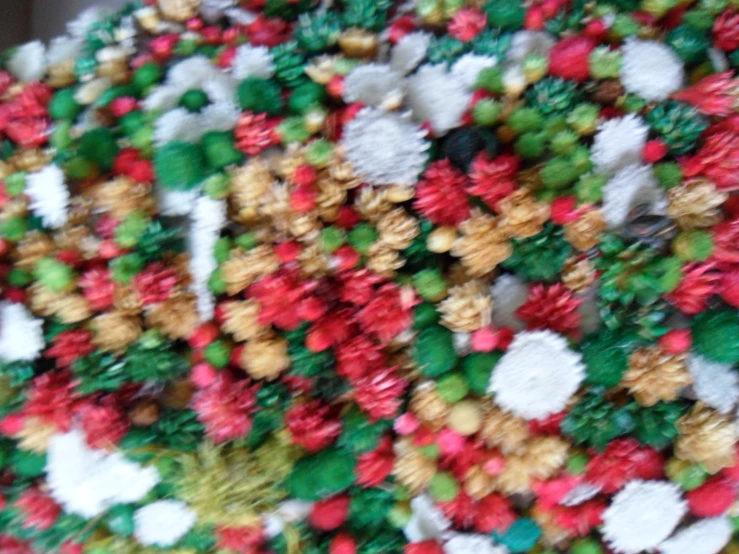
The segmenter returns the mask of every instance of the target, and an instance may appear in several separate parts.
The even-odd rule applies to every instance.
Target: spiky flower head
[[[518,416],[527,419],[541,419],[563,410],[571,397],[577,390],[585,375],[585,366],[582,362],[581,355],[569,349],[567,342],[563,337],[550,331],[519,332],[497,365],[489,383],[488,392],[495,394],[494,400],[496,404]]]
[[[365,64],[357,67],[345,77],[343,97],[346,102],[351,103],[356,102],[377,107],[382,106],[397,107],[403,99],[404,89],[401,75],[389,66],[385,64]]]
[[[687,510],[687,503],[682,499],[679,487],[669,482],[633,480],[626,485],[613,499],[610,506],[604,511],[602,532],[606,541],[613,550],[622,554],[635,554],[656,547],[671,534]]]
[[[650,166],[642,165],[629,165],[618,171],[606,184],[602,189],[603,197],[602,212],[609,229],[615,229],[623,225],[627,220],[629,212],[638,205],[646,204],[651,208],[650,213],[657,214],[664,213],[667,204],[664,193],[657,184]]]
[[[414,120],[420,122],[429,121],[436,135],[440,136],[459,126],[470,99],[470,94],[463,83],[451,73],[447,71],[444,65],[424,65],[414,74],[407,79],[407,104],[412,110]]]
[[[45,343],[42,328],[43,320],[33,317],[27,309],[21,304],[3,302],[0,306],[0,360],[5,362],[28,361],[36,359],[44,348]]]
[[[600,125],[595,136],[593,145],[591,149],[591,160],[594,164],[597,171],[605,173],[613,173],[630,165],[637,164],[641,161],[642,151],[647,140],[649,129],[640,116],[632,114],[623,117],[610,119]]]
[[[65,182],[64,172],[56,164],[51,164],[40,171],[27,176],[27,184],[25,192],[31,200],[30,208],[36,215],[40,217],[45,226],[52,228],[59,228],[67,222],[67,211],[70,194]]]

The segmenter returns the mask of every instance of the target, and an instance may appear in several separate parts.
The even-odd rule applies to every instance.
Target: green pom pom
[[[537,158],[543,155],[546,149],[546,145],[547,141],[544,133],[526,133],[518,137],[514,146],[517,153],[524,158]]]
[[[566,120],[567,124],[576,132],[581,135],[591,135],[596,131],[599,120],[600,108],[593,104],[584,103],[577,105],[574,110],[567,115]]]
[[[120,246],[127,249],[133,248],[146,230],[150,223],[149,217],[143,212],[139,211],[135,211],[128,215],[115,229],[114,234],[115,242]]]
[[[71,267],[64,263],[53,258],[44,258],[36,262],[33,271],[34,277],[45,287],[50,290],[56,292],[60,292],[68,288],[72,283],[74,279],[74,273]]]
[[[687,262],[694,261],[704,261],[710,257],[713,252],[714,247],[713,240],[711,233],[698,229],[681,231],[672,243],[672,250],[680,259]]]
[[[455,403],[465,398],[469,391],[469,387],[466,380],[461,374],[454,373],[443,376],[436,384],[436,389],[440,397],[449,404]]]
[[[221,268],[217,268],[211,275],[208,280],[208,286],[211,291],[216,295],[225,293],[226,289],[226,284],[222,276],[222,272]]]
[[[287,485],[290,495],[300,500],[314,502],[339,493],[349,488],[356,478],[355,469],[356,461],[352,455],[337,448],[326,448],[314,455],[308,456],[297,461],[287,481]]]
[[[342,433],[338,440],[338,445],[345,450],[357,454],[365,453],[376,449],[384,433],[388,431],[392,426],[392,420],[380,420],[373,422],[362,412],[358,409],[354,408],[343,418],[343,424]]]
[[[504,90],[503,75],[502,69],[495,67],[483,69],[478,75],[475,87],[484,89],[492,93],[499,93]]]
[[[527,552],[535,546],[542,534],[542,533],[536,522],[529,518],[518,518],[499,539],[502,544],[507,547],[510,552],[515,553],[522,553]]]
[[[586,174],[588,175],[581,176],[574,186],[575,193],[579,201],[590,203],[599,203],[602,199],[602,189],[608,181],[608,177],[606,175],[598,174]]]
[[[683,177],[683,173],[681,167],[676,162],[664,162],[653,165],[653,170],[654,174],[662,188],[669,189],[681,184]]]
[[[305,157],[307,162],[318,169],[326,167],[332,158],[335,150],[334,144],[323,138],[319,138],[308,144],[305,149]]]
[[[300,85],[293,90],[288,103],[288,106],[291,112],[297,114],[303,114],[315,106],[319,106],[327,100],[327,94],[324,87],[312,81],[308,81]]]
[[[562,156],[567,156],[573,154],[580,138],[578,134],[569,130],[565,130],[555,135],[550,142],[550,146],[554,154]]]
[[[502,353],[498,352],[488,352],[484,353],[471,353],[462,360],[462,371],[466,379],[470,389],[473,393],[481,396],[486,394],[492,372],[495,366],[502,357]]]
[[[205,162],[202,150],[195,145],[181,141],[173,141],[156,150],[154,157],[154,163],[159,183],[167,189],[176,190],[189,190],[202,181],[205,176]]]
[[[240,105],[245,110],[249,110],[255,112],[265,112],[271,115],[276,115],[280,113],[283,105],[280,88],[274,81],[269,80],[256,77],[248,77],[238,85],[237,93]]]
[[[219,265],[222,264],[230,258],[230,252],[233,247],[233,243],[229,237],[221,237],[217,239],[214,248],[214,256],[216,261]]]
[[[575,82],[569,81],[554,77],[546,77],[533,85],[526,93],[526,98],[530,106],[539,110],[544,116],[557,115],[566,115],[580,100],[580,93]]]
[[[700,354],[713,361],[733,364],[739,362],[739,313],[735,310],[726,309],[720,310],[705,311],[694,317],[692,324],[693,347]]]
[[[604,389],[594,388],[585,393],[581,399],[570,411],[561,424],[562,433],[571,436],[576,444],[583,444],[602,449],[611,441],[616,438],[630,433],[635,427],[633,415],[634,407],[629,405],[620,407],[604,399]]]
[[[311,134],[306,128],[304,118],[297,116],[292,117],[287,117],[278,125],[277,130],[283,144],[288,145],[294,143],[304,143],[310,138]]]
[[[75,99],[75,89],[68,88],[57,91],[50,102],[48,107],[50,116],[55,120],[74,120],[82,112],[83,108]]]
[[[635,425],[634,435],[641,443],[652,447],[658,450],[662,450],[671,444],[678,436],[676,421],[688,411],[688,404],[680,402],[673,402],[667,403],[659,402],[653,406],[646,408],[642,407],[633,414]]]
[[[438,324],[424,329],[419,334],[414,349],[414,357],[423,375],[433,378],[438,377],[452,370],[456,365],[458,360],[454,349],[452,332]]]
[[[392,491],[376,488],[354,488],[350,493],[351,501],[350,501],[348,522],[349,526],[353,527],[366,533],[370,530],[378,530],[385,525],[391,510],[395,504],[395,497]]]
[[[628,367],[628,355],[637,345],[636,337],[632,337],[625,333],[607,330],[602,330],[597,334],[586,337],[581,346],[584,361],[587,367],[586,383],[593,385],[598,385],[611,388],[617,386]]]
[[[393,3],[392,0],[346,0],[344,3],[344,10],[342,14],[342,20],[345,27],[358,27],[378,32],[382,30],[387,20],[388,12]]]
[[[491,99],[483,99],[476,104],[472,112],[473,117],[476,124],[486,126],[491,126],[498,121],[502,108],[500,103]]]
[[[413,285],[420,296],[426,300],[433,301],[439,301],[447,294],[447,283],[440,271],[436,269],[427,268],[416,273],[413,277]]]
[[[199,89],[192,89],[185,92],[179,100],[179,106],[183,107],[190,112],[198,112],[203,108],[208,105],[210,101],[208,95],[203,91]]]
[[[521,107],[512,112],[506,121],[507,125],[515,132],[518,134],[537,131],[541,129],[544,123],[543,115],[536,109],[525,107]]]
[[[324,251],[330,253],[334,252],[346,242],[346,234],[341,228],[334,226],[328,226],[322,230],[319,236],[319,244]]]
[[[110,263],[112,274],[112,280],[123,284],[127,284],[144,268],[144,262],[140,255],[136,253],[130,253],[115,259]]]
[[[206,160],[209,166],[220,171],[230,165],[237,164],[242,161],[244,157],[243,153],[236,149],[234,145],[233,135],[229,132],[210,131],[202,137],[202,145]]]
[[[15,474],[22,477],[33,478],[41,476],[44,472],[46,464],[46,458],[45,454],[40,454],[28,451],[17,449],[10,455],[10,467]]]
[[[133,505],[128,504],[124,505],[118,505],[113,507],[109,510],[105,519],[106,524],[109,530],[115,534],[124,537],[130,537],[134,531],[134,513],[135,509]]]
[[[621,39],[635,35],[639,32],[640,28],[639,24],[630,16],[624,13],[618,13],[609,31],[615,38]]]
[[[485,4],[483,9],[488,17],[488,24],[493,27],[499,27],[503,29],[514,31],[518,30],[523,26],[525,15],[525,8],[520,2],[511,2],[507,0],[488,0]]]
[[[708,472],[699,465],[684,461],[676,458],[672,458],[666,463],[665,472],[669,479],[680,486],[683,490],[688,491],[693,490],[703,484],[709,476]]]
[[[621,68],[622,59],[620,51],[616,50],[612,50],[606,46],[602,46],[595,49],[591,52],[588,59],[590,72],[593,77],[597,79],[606,79],[617,78]]]
[[[206,361],[217,368],[224,368],[229,362],[232,350],[230,346],[224,340],[216,340],[207,346],[204,351],[204,357]]]
[[[590,459],[588,455],[582,452],[577,452],[570,455],[566,464],[566,469],[568,473],[576,475],[581,475],[585,473],[587,465]]]
[[[237,236],[233,241],[235,245],[240,247],[245,250],[249,250],[253,248],[259,244],[258,240],[254,233],[249,232],[245,232]],[[224,261],[228,259],[228,255],[224,260]],[[230,243],[229,246],[230,249]]]
[[[13,196],[20,194],[25,190],[26,186],[26,174],[23,172],[17,172],[12,174],[5,178],[5,187],[7,193]]]
[[[438,323],[440,316],[433,304],[424,302],[415,307],[414,313],[414,322],[413,326],[414,330],[419,330]]]
[[[132,75],[132,84],[141,91],[144,91],[161,80],[162,76],[162,70],[155,62],[147,62],[147,63],[138,68]]]
[[[694,64],[703,60],[711,43],[706,33],[690,25],[683,24],[669,31],[666,37],[666,43],[673,48],[678,55],[685,63]]]
[[[80,138],[80,154],[89,161],[94,163],[101,169],[106,171],[111,169],[114,161],[118,153],[118,148],[114,134],[109,128],[97,128],[88,131]]]
[[[446,472],[439,472],[434,475],[428,486],[428,492],[432,499],[437,502],[449,502],[454,500],[460,492],[460,487],[453,475]]]
[[[58,121],[55,126],[50,138],[50,143],[56,150],[67,150],[74,142],[70,134],[72,127],[71,121],[66,120],[64,121]]]
[[[378,239],[378,233],[374,227],[367,223],[363,222],[355,226],[348,234],[348,240],[350,245],[361,254],[366,254],[370,248]]]

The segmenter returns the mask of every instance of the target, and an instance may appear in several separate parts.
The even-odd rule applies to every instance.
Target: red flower
[[[102,311],[112,306],[114,301],[114,295],[116,288],[116,284],[110,279],[111,273],[107,268],[92,268],[84,273],[79,280],[78,284],[82,290],[83,294],[93,310]]]
[[[336,371],[342,377],[352,382],[354,382],[366,376],[372,371],[384,365],[386,361],[386,357],[380,345],[372,341],[365,334],[359,334],[348,341],[341,344],[336,348],[334,353],[336,358]]]
[[[152,162],[143,158],[138,150],[132,148],[128,148],[122,150],[115,159],[113,166],[113,173],[121,175],[125,175],[138,183],[151,183],[154,179],[154,170]]]
[[[562,476],[544,481],[535,481],[532,488],[538,499],[538,505],[544,509],[549,510],[564,500],[571,491],[581,484],[583,478],[579,475],[564,474]]]
[[[709,299],[718,292],[721,275],[715,271],[716,267],[714,263],[689,263],[682,269],[683,275],[681,280],[677,287],[670,293],[665,298],[685,314],[693,315],[705,310]]]
[[[45,357],[52,358],[56,358],[56,366],[62,368],[68,366],[77,359],[88,355],[95,351],[95,347],[92,343],[92,334],[88,331],[84,329],[71,329],[59,333],[52,341],[53,345],[44,354]]]
[[[61,508],[56,504],[52,498],[41,492],[36,486],[23,491],[15,503],[15,507],[21,511],[23,516],[23,528],[34,528],[40,530],[48,529],[54,525],[61,513]],[[5,552],[1,548],[0,551]]]
[[[250,43],[255,46],[266,46],[271,48],[287,41],[290,37],[292,29],[290,24],[281,19],[271,18],[266,18],[260,14],[254,21],[245,27]]]
[[[719,294],[727,303],[734,307],[739,308],[739,267],[723,274],[721,280],[719,287]]]
[[[416,188],[416,198],[414,204],[414,209],[436,225],[442,225],[457,226],[469,216],[470,207],[465,189],[468,182],[466,175],[451,165],[449,159],[444,159],[431,164],[424,173]]]
[[[608,444],[603,452],[595,455],[588,463],[586,467],[586,480],[595,485],[600,486],[604,494],[611,494],[621,489],[628,481],[636,478],[645,479],[659,479],[663,474],[664,461],[661,454],[649,447],[643,447],[634,439],[628,438],[626,439],[617,439]]]
[[[736,494],[732,485],[728,480],[720,476],[714,476],[697,488],[686,493],[689,508],[691,513],[699,517],[718,517],[725,513],[732,505],[736,499]]]
[[[732,72],[724,72],[726,73],[708,75],[695,84],[673,95],[674,98],[692,105],[699,111],[705,115],[726,117],[734,112],[739,101],[739,80],[732,78]]]
[[[526,323],[527,329],[550,329],[559,333],[566,334],[576,331],[580,324],[581,316],[578,310],[583,300],[576,298],[572,292],[560,283],[550,286],[538,284],[531,287],[526,302],[517,309],[516,315]]]
[[[324,531],[329,531],[334,530],[341,526],[346,520],[348,516],[350,499],[347,495],[340,495],[320,500],[314,504],[309,515],[309,521],[314,528]]]
[[[259,318],[260,323],[264,325],[272,324],[283,330],[292,330],[298,327],[301,322],[300,310],[295,310],[316,286],[312,283],[298,280],[296,273],[289,271],[283,271],[264,277],[249,287],[247,296],[251,297],[257,300],[261,307]]]
[[[341,281],[340,296],[340,301],[350,303],[356,306],[363,306],[369,303],[375,295],[375,285],[385,281],[383,277],[372,272],[366,269],[359,269],[345,272],[338,276]]]
[[[318,320],[313,323],[310,328],[306,340],[306,345],[308,349],[314,352],[318,352],[339,344],[349,339],[352,335],[356,328],[353,322],[353,314],[351,310],[347,308],[339,308],[327,312]]]
[[[475,157],[472,163],[470,176],[471,184],[467,186],[468,194],[480,197],[490,209],[496,210],[499,202],[518,188],[514,176],[520,165],[520,161],[518,157],[508,154],[503,154],[492,159],[483,151]]]
[[[593,529],[602,523],[602,515],[607,506],[603,500],[592,499],[576,506],[569,507],[560,505],[553,508],[552,513],[554,523],[559,527],[568,531],[572,534],[578,536],[585,536]]]
[[[479,501],[474,519],[474,526],[475,530],[481,533],[487,534],[495,531],[500,534],[505,533],[512,523],[517,519],[517,515],[509,499],[502,495],[494,493],[485,497]]]
[[[330,407],[317,400],[294,406],[285,415],[285,424],[292,436],[293,442],[312,452],[318,451],[330,445],[337,439],[341,432],[341,420],[332,416]]]
[[[35,378],[28,393],[28,399],[23,408],[26,415],[39,417],[46,422],[56,425],[59,429],[67,431],[70,427],[77,399],[73,390],[74,386],[70,379],[70,373],[67,369],[62,371],[49,371]]]
[[[485,27],[487,23],[487,15],[475,9],[460,9],[453,17],[448,24],[447,28],[449,35],[463,42],[468,42],[475,38]]]
[[[0,535],[0,552],[3,554],[35,554],[36,551],[32,548],[30,544],[21,541],[9,535]]]
[[[739,12],[728,7],[715,21],[713,27],[713,34],[715,46],[720,49],[729,52],[739,48]]]
[[[433,540],[424,541],[406,544],[404,548],[404,554],[444,554],[444,549],[439,543]]]
[[[275,135],[273,129],[273,125],[269,122],[265,113],[256,114],[250,111],[246,111],[241,116],[234,130],[234,134],[236,143],[236,148],[249,156],[256,156],[271,146],[275,144]]]
[[[218,526],[216,530],[217,545],[219,550],[223,550],[243,554],[255,554],[260,551],[265,539],[264,534],[262,529],[258,527],[226,527]]]
[[[99,404],[86,404],[81,408],[82,425],[89,445],[94,448],[108,448],[118,443],[128,432],[130,424],[128,419],[116,400],[114,396],[105,396]]]
[[[202,389],[195,393],[192,405],[200,420],[206,428],[206,434],[217,443],[244,437],[250,432],[252,425],[251,414],[255,411],[257,400],[256,396],[259,386],[248,379],[237,380],[230,373],[221,372],[216,379],[209,387]]]
[[[473,525],[478,511],[474,500],[463,491],[460,491],[453,501],[438,503],[446,518],[451,520],[457,527],[467,528]]]
[[[714,247],[712,258],[722,264],[739,264],[739,218],[725,221],[718,224],[712,228]]]
[[[560,40],[551,50],[549,56],[549,72],[553,75],[566,79],[570,79],[579,82],[583,82],[587,80],[590,75],[588,58],[590,54],[596,47],[596,42],[591,38],[584,36],[574,36]]]
[[[361,410],[373,420],[396,417],[403,402],[403,394],[408,384],[406,380],[397,376],[395,367],[377,371],[357,381],[355,386],[354,399]]]
[[[739,119],[724,120],[723,124],[716,125],[704,134],[704,140],[697,153],[693,156],[681,161],[682,168],[686,177],[691,177],[699,175],[703,175],[713,182],[719,189],[730,191],[739,189]]]
[[[178,282],[178,277],[174,270],[166,267],[161,262],[156,262],[149,265],[136,276],[133,283],[135,289],[139,297],[144,305],[159,303],[165,301],[171,294]]]
[[[362,454],[357,457],[357,484],[366,488],[379,486],[391,473],[394,465],[394,456],[392,448],[392,441],[385,436],[376,450]]]
[[[377,290],[375,297],[356,316],[357,321],[364,331],[374,336],[383,343],[387,343],[411,326],[413,319],[413,313],[412,308],[419,302],[412,288],[406,287],[401,287],[394,283],[387,283]]]

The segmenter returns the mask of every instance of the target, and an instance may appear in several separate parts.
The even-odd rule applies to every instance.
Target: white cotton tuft
[[[490,288],[493,299],[493,309],[492,320],[495,325],[501,327],[509,327],[514,330],[519,331],[525,329],[525,324],[516,316],[516,312],[521,305],[524,304],[528,297],[528,286],[522,281],[515,276],[510,274],[500,274]]]
[[[7,62],[6,67],[18,80],[25,82],[31,82],[40,80],[44,76],[46,69],[46,50],[44,45],[41,41],[37,40],[22,45],[18,47]]]
[[[660,544],[658,548],[660,554],[718,554],[728,544],[731,539],[733,528],[728,518],[724,517],[703,519],[678,532],[674,536]]]
[[[467,90],[474,90],[479,73],[484,69],[495,67],[498,62],[497,58],[493,56],[487,56],[472,54],[465,54],[456,61],[452,67],[451,72],[454,78],[460,81]]]
[[[722,413],[730,413],[739,400],[739,377],[731,364],[723,364],[709,360],[699,355],[695,354],[689,357],[687,366],[693,379],[692,386],[697,398],[709,406],[716,409]]]
[[[379,64],[371,63],[358,66],[345,77],[343,97],[347,103],[360,103],[375,107],[385,105],[399,105],[404,95],[402,76],[386,64]]]
[[[423,60],[426,56],[432,34],[418,31],[405,35],[392,50],[391,55],[390,65],[392,69],[404,75],[414,70]]]
[[[83,39],[66,36],[60,36],[51,40],[47,54],[47,64],[52,65],[68,60],[72,60],[77,58],[81,55],[84,44]]]
[[[206,21],[215,22],[223,16],[227,10],[234,7],[238,2],[238,0],[202,0],[200,7],[200,13]]]
[[[521,65],[525,58],[533,54],[548,58],[549,54],[555,43],[555,39],[548,32],[542,31],[533,31],[524,30],[514,33],[511,43],[506,55],[506,61],[514,65]]]
[[[45,345],[42,326],[43,320],[33,317],[26,307],[21,304],[2,302],[0,306],[0,360],[5,362],[30,361],[39,357]]]
[[[67,212],[70,194],[65,182],[64,172],[57,165],[51,164],[38,172],[27,174],[25,192],[31,200],[30,207],[34,214],[41,217],[44,226],[51,228],[58,228],[66,224],[68,216]]]
[[[585,376],[585,368],[580,354],[569,349],[567,339],[551,331],[518,332],[496,367],[489,382],[488,393],[494,393],[493,402],[502,408],[528,420],[541,419],[563,410],[570,398],[574,395]]]
[[[683,64],[675,52],[667,45],[654,41],[634,39],[628,39],[622,48],[622,65],[620,73],[620,80],[626,91],[637,95],[649,101],[662,101],[682,88],[685,79]]]
[[[162,215],[171,217],[187,215],[192,211],[199,193],[197,188],[185,191],[168,190],[160,186],[154,188],[157,198],[157,206],[159,211]]]
[[[436,136],[442,136],[452,129],[460,126],[462,117],[467,110],[471,95],[466,89],[464,84],[447,71],[445,64],[424,65],[414,74],[407,78],[407,106],[412,110],[414,120],[418,122],[430,122]]]
[[[100,6],[94,6],[80,12],[75,19],[66,24],[67,33],[76,38],[84,38],[90,28],[95,24],[101,21],[107,17],[113,14],[113,9]]]
[[[159,500],[139,508],[134,514],[134,536],[139,543],[145,546],[155,546],[163,548],[171,547],[181,539],[193,526],[197,518],[195,512],[187,507],[186,503],[176,500]]]
[[[631,114],[623,117],[611,119],[601,124],[598,128],[591,150],[591,160],[598,172],[610,174],[629,165],[639,164],[642,159],[642,151],[647,141],[649,129],[641,117]]]
[[[687,511],[687,503],[683,500],[678,485],[665,481],[652,481],[632,480],[619,492],[614,496],[610,505],[603,514],[602,533],[610,548],[621,554],[634,554],[654,548],[667,538],[673,531]]]
[[[368,182],[375,185],[414,185],[426,162],[429,143],[425,138],[426,132],[410,120],[407,114],[403,115],[372,108],[364,108],[350,121],[345,126],[341,143],[346,153],[346,157],[354,166],[358,173]]]
[[[443,546],[444,554],[507,554],[507,549],[498,545],[497,547],[489,535],[465,533],[453,533]]]
[[[411,500],[410,505],[412,514],[411,518],[403,529],[406,538],[411,542],[418,542],[426,540],[433,540],[440,539],[447,530],[451,528],[451,521],[447,519],[442,511],[427,494],[415,497]]]
[[[202,321],[212,320],[215,304],[215,299],[208,285],[208,280],[217,266],[213,251],[221,230],[226,223],[226,202],[219,200],[214,200],[206,196],[201,196],[196,202],[191,215],[191,223],[189,235],[190,269],[193,279],[191,288],[197,297],[197,307]]]
[[[104,451],[90,448],[86,442],[84,433],[78,430],[74,430],[67,433],[56,434],[51,438],[47,452],[46,467],[46,479],[51,495],[66,511],[89,519],[99,515],[116,504],[132,503],[141,500],[161,480],[155,468],[142,466],[125,458],[121,453],[110,454]]]
[[[271,77],[274,73],[275,69],[272,56],[266,46],[254,46],[246,44],[238,48],[232,64],[232,74],[235,79],[242,80],[248,77],[255,77],[267,79]]]
[[[630,210],[641,204],[647,204],[653,214],[663,214],[666,209],[666,198],[664,192],[659,186],[653,174],[652,167],[647,165],[632,165],[619,170],[605,185],[602,190],[603,195],[602,212],[608,229],[615,229],[623,225],[626,221]]]

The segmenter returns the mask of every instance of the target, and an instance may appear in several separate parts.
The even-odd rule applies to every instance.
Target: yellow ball
[[[476,402],[469,400],[465,400],[457,403],[452,406],[448,416],[448,424],[451,429],[463,436],[468,436],[477,432],[481,427],[483,418],[481,409]]]

